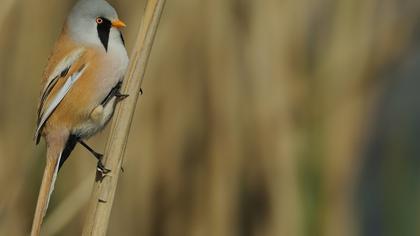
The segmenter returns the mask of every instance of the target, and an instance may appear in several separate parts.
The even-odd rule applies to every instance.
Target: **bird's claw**
[[[96,180],[97,181],[103,182],[101,181],[112,171],[108,169],[104,166],[104,165],[101,160],[99,160],[97,165]]]
[[[127,94],[123,94],[119,93],[115,95],[115,96],[117,100],[117,102],[123,101],[124,100],[128,97],[130,96]]]

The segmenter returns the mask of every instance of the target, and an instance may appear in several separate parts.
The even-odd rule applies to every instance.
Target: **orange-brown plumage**
[[[95,93],[91,91],[97,90],[98,84],[101,83],[100,78],[96,75],[98,67],[97,64],[101,63],[101,55],[97,50],[92,48],[89,50],[85,50],[80,58],[70,69],[65,77],[60,79],[54,87],[45,102],[47,105],[65,82],[67,78],[82,66],[88,64],[88,66],[83,74],[78,81],[66,95],[59,105],[51,115],[46,123],[42,133],[44,136],[58,129],[59,130],[65,129],[70,130],[82,122],[86,122],[89,118],[90,113],[98,104],[93,102],[98,100],[98,96],[104,97],[103,93]],[[66,28],[60,37],[51,57],[44,75],[42,87],[44,87],[51,72],[64,56],[78,48],[80,48],[68,35]]]
[[[47,105],[65,82],[67,78],[84,65],[88,65],[83,74],[78,81],[66,95],[54,112],[49,118],[43,129],[43,134],[51,132],[56,128],[65,128],[70,129],[78,124],[87,120],[91,111],[98,105],[95,101],[103,98],[110,91],[98,91],[98,85],[105,82],[100,77],[101,72],[97,70],[105,70],[99,65],[106,64],[102,54],[105,52],[100,51],[100,48],[90,47],[92,48],[85,48],[80,58],[72,66],[65,77],[59,79],[56,85],[52,90],[44,103]],[[67,28],[65,28],[58,40],[45,70],[41,86],[45,88],[49,76],[60,61],[64,56],[77,49],[84,48],[76,43],[69,37]],[[41,100],[39,106],[41,106]]]

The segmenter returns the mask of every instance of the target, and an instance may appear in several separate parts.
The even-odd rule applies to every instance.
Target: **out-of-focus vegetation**
[[[168,1],[156,40],[131,133],[110,226],[109,235],[222,236],[243,235],[261,236],[419,235],[420,161],[420,33],[420,2],[413,0],[211,0],[205,1],[180,0]],[[28,235],[44,165],[45,151],[44,143],[36,147],[32,139],[40,81],[43,69],[69,9],[75,0],[2,0],[0,10],[0,212],[0,235]],[[84,221],[85,209],[97,162],[85,151],[78,146],[60,173],[45,224],[45,235],[79,235]],[[124,32],[129,50],[131,49],[145,1],[115,0],[112,3],[129,26]],[[107,135],[107,131],[88,141],[99,150],[103,149]]]

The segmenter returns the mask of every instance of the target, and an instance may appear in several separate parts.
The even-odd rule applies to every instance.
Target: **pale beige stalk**
[[[109,220],[122,163],[126,145],[139,93],[144,76],[148,60],[165,2],[165,0],[148,0],[137,38],[136,43],[131,55],[130,65],[123,85],[122,93],[130,95],[116,110],[115,117],[112,123],[110,136],[109,136],[105,153],[104,165],[111,170],[110,174],[103,179],[103,181],[95,183],[89,205],[86,222],[83,231],[83,235],[105,235],[107,231]]]

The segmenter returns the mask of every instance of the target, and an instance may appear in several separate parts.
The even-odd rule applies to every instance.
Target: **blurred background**
[[[119,182],[108,235],[193,236],[291,236],[420,235],[420,111],[420,30],[420,2],[413,0],[180,0],[167,2],[153,50],[131,132],[124,162],[125,171]],[[0,0],[0,235],[28,235],[45,161],[45,142],[36,147],[32,139],[35,127],[36,111],[42,73],[65,18],[75,0]],[[83,148],[77,147],[60,173],[44,225],[44,235],[80,235],[94,178],[96,162]],[[144,0],[112,0],[113,4],[129,27],[124,30],[128,51],[132,48],[145,4]],[[98,150],[103,152],[108,131],[87,141]]]

